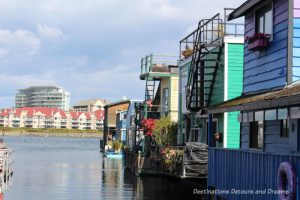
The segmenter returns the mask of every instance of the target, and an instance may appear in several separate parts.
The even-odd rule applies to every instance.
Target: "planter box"
[[[250,51],[254,51],[264,49],[268,47],[268,39],[266,38],[261,38],[263,39],[258,39],[248,44],[248,48]]]

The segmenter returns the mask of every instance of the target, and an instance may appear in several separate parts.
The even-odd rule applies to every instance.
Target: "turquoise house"
[[[181,144],[185,142],[195,142],[208,143],[208,115],[203,114],[202,110],[207,107],[218,104],[224,101],[240,96],[242,92],[243,72],[244,38],[244,26],[243,21],[237,20],[229,23],[226,19],[222,19],[220,13],[208,20],[204,19],[199,22],[198,28],[180,41],[180,53],[181,55],[179,63],[179,117],[178,143]],[[239,112],[227,112],[229,113],[215,114],[213,117],[213,131],[215,134],[214,146],[239,148],[239,138],[240,126],[237,120]],[[225,16],[232,10],[224,9]]]

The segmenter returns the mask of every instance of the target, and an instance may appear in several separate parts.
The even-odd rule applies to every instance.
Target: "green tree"
[[[176,138],[177,128],[177,126],[178,124],[172,121],[171,121],[170,117],[163,117],[155,122],[154,128],[153,131],[154,137],[157,143],[162,146],[169,146],[173,144]]]

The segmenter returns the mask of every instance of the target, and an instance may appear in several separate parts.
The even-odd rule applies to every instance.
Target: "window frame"
[[[255,15],[254,14],[255,32],[256,34],[260,33],[264,33],[265,35],[266,23],[266,14],[270,9],[271,13],[272,22],[271,25],[271,33],[266,33],[271,35],[269,39],[269,42],[273,41],[274,29],[274,8],[273,1],[271,0],[272,1],[268,1],[259,7],[254,11]],[[263,16],[264,18],[263,17],[264,22],[263,23],[263,29],[265,30],[261,31],[259,30],[260,28],[259,16]]]
[[[255,121],[249,122],[249,149],[259,150],[263,150],[264,148],[264,139],[265,125],[265,121],[263,120],[259,120],[261,121]],[[262,141],[259,140],[260,130],[261,128],[262,130]],[[253,141],[257,144],[253,144],[252,139],[255,138],[256,135],[256,141]],[[255,127],[252,126],[256,125],[255,126]],[[255,134],[255,136],[252,135]],[[256,130],[253,130],[254,129]]]
[[[289,138],[289,120],[287,119],[284,119],[280,120],[280,138]]]

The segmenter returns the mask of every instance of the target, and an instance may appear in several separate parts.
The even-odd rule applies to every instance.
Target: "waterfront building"
[[[120,141],[124,144],[126,144],[126,128],[127,112],[129,110],[123,110],[116,113],[116,134],[115,139]]]
[[[51,86],[31,86],[31,87],[24,89],[19,89],[18,92],[15,97],[15,107],[17,108],[28,107],[40,107],[57,108],[65,110],[69,110],[70,106],[70,93],[65,90],[61,87]]]
[[[93,112],[97,110],[101,109],[103,110],[105,105],[109,103],[107,100],[101,99],[91,99],[87,100],[83,100],[79,102],[75,105],[74,105],[72,109],[73,111],[84,112]]]
[[[240,17],[245,16],[245,37],[243,79],[243,92],[241,96],[218,105],[206,108],[202,112],[209,115],[209,153],[208,186],[213,189],[230,192],[216,195],[221,199],[262,199],[266,200],[283,199],[300,199],[300,185],[297,181],[300,177],[300,159],[299,155],[300,145],[300,88],[299,53],[300,5],[298,0],[248,0],[229,15],[229,21]],[[212,120],[213,115],[237,111],[241,112],[238,118],[240,122],[240,149],[224,148],[214,148],[212,142]],[[238,192],[231,192],[233,189]]]
[[[61,109],[54,108],[38,107],[25,107],[21,108],[2,109],[0,113],[0,126],[4,127],[19,128],[25,128],[23,127],[32,128],[53,128],[57,129],[64,128],[66,129],[95,130],[103,129],[104,114],[104,110],[98,110],[94,112],[83,112],[65,111]]]
[[[179,122],[177,140],[179,145],[188,142],[198,142],[207,144],[208,120],[208,115],[203,114],[202,110],[206,107],[218,104],[224,101],[240,96],[242,92],[243,70],[244,26],[244,21],[241,20],[232,22],[228,22],[226,16],[233,10],[229,9],[224,9],[224,19],[221,14],[217,14],[209,20],[205,19],[200,21],[197,29],[188,35],[180,41],[179,79]],[[217,135],[213,145],[220,147],[226,147],[239,148],[239,136],[240,126],[236,119],[239,113],[233,112],[231,113],[217,114],[213,116],[212,123],[212,131]]]
[[[141,107],[141,120],[150,118],[154,119],[158,119],[162,117],[170,117],[172,121],[177,122],[178,120],[178,75],[177,56],[161,55],[150,54],[141,59],[141,70],[140,79],[145,81],[145,98],[143,103]]]
[[[126,144],[129,149],[132,150],[134,149],[136,143],[141,139],[142,135],[142,131],[140,131],[140,128],[142,127],[139,126],[140,122],[140,117],[138,111],[139,106],[140,106],[143,101],[141,100],[131,100],[127,111],[126,118]]]
[[[117,114],[119,113],[123,113],[122,120],[120,117],[121,117],[119,114],[119,116],[118,122],[119,120],[122,124],[126,118],[124,114],[124,112],[127,112],[130,101],[129,99],[125,99],[127,100],[123,100],[116,102],[111,103],[104,106],[104,133],[103,140],[101,143],[101,147],[104,151],[105,146],[109,140],[110,141],[121,139],[120,138],[117,134]],[[120,128],[118,132],[122,131],[122,127],[118,127]]]

